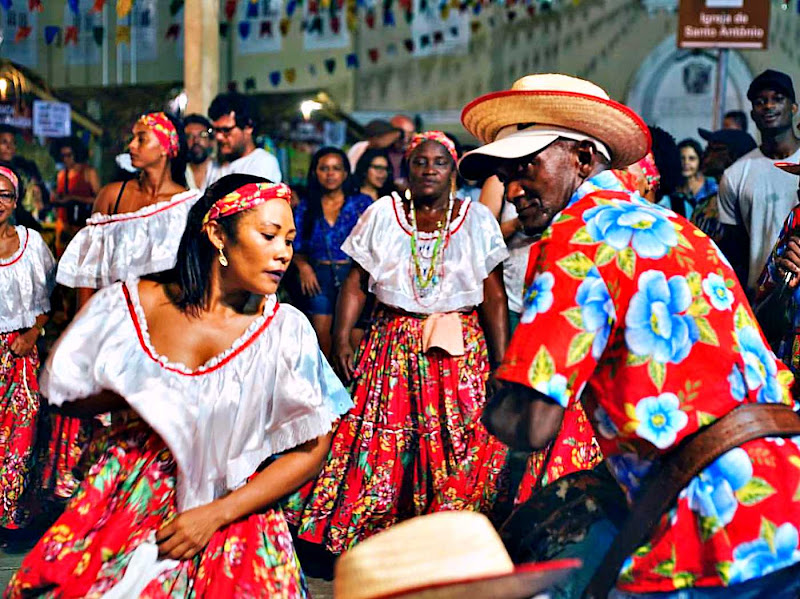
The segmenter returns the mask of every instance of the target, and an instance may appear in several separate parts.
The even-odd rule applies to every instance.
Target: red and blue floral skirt
[[[403,520],[432,511],[454,509],[490,512],[505,481],[507,447],[488,433],[480,421],[486,397],[486,384],[489,374],[488,352],[477,314],[461,314],[465,354],[456,358],[438,349],[421,352],[423,318],[380,311],[358,352],[352,393],[355,406],[338,422],[326,463],[318,477],[289,498],[284,505],[288,520],[298,527],[298,535],[303,540],[320,544],[333,553],[341,553],[364,539]]]
[[[16,332],[0,333],[0,528],[15,529],[28,525],[31,517],[23,496],[30,488],[34,446],[40,406],[40,399],[37,377],[39,369],[39,356],[35,346],[27,356],[20,357],[11,353],[11,345],[20,333]]]
[[[106,435],[105,450],[80,485],[61,516],[26,557],[6,590],[4,597],[97,598],[115,586],[125,574],[135,549],[176,515],[176,464],[162,440],[142,421],[128,412],[101,433]],[[276,508],[251,515],[217,531],[203,552],[154,578],[139,596],[146,599],[295,598],[307,596],[306,586],[292,543],[290,532],[280,509]]]

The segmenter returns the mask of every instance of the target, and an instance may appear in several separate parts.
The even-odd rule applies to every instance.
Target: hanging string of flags
[[[226,0],[223,5],[224,20],[219,25],[220,36],[226,38],[234,32],[243,40],[286,37],[295,26],[306,36],[338,35],[346,30],[352,32],[361,27],[376,31],[382,28],[396,28],[400,18],[412,26],[416,17],[424,14],[424,18],[435,23],[438,14],[441,26],[400,40],[393,38],[379,46],[368,47],[360,58],[356,53],[322,59],[319,63],[307,65],[308,76],[317,77],[321,72],[333,76],[339,67],[351,70],[360,69],[362,59],[372,65],[398,55],[401,47],[410,55],[429,53],[444,44],[457,41],[467,32],[473,35],[485,27],[492,28],[503,22],[512,22],[521,17],[533,17],[552,8],[552,0],[286,0],[281,9],[273,9],[267,17],[262,11],[264,3],[259,0]],[[46,45],[66,46],[79,44],[79,25],[45,25],[42,30]],[[171,19],[164,29],[164,38],[177,43],[181,39],[183,0],[170,0],[168,8]],[[295,67],[270,72],[267,80],[275,87],[296,82],[298,75]],[[131,44],[131,24],[116,24],[113,35],[115,44]],[[136,0],[115,0],[114,10],[118,19],[124,19],[131,14]],[[32,35],[32,26],[18,25],[13,42],[21,42]],[[102,46],[107,33],[103,27],[94,26],[91,37],[97,46]],[[80,17],[81,0],[65,0],[70,13]],[[93,0],[89,14],[104,12],[107,0]],[[42,0],[27,0],[29,12],[43,12]],[[8,11],[13,3],[25,0],[0,0],[0,7]],[[489,6],[494,9],[487,19],[481,17]],[[244,84],[255,89],[255,79],[251,77]],[[450,16],[458,14],[463,18],[459,20],[447,22]],[[149,22],[149,17],[143,14],[142,21]],[[572,0],[571,4],[578,4],[580,0]]]

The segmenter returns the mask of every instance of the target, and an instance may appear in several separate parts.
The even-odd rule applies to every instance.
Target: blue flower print
[[[763,403],[780,403],[782,399],[781,388],[777,378],[777,368],[775,356],[766,347],[757,329],[747,324],[737,332],[737,338],[745,366],[744,377],[748,390],[758,390],[757,401]]]
[[[524,309],[519,322],[528,323],[532,322],[537,314],[547,312],[553,304],[553,295],[552,291],[555,280],[553,274],[549,272],[545,272],[537,274],[529,288],[525,292],[523,299]]]
[[[717,519],[718,525],[725,526],[731,522],[738,506],[738,501],[734,493],[745,485],[753,477],[753,467],[749,457],[745,450],[741,448],[734,448],[721,456],[692,480],[687,488],[688,504],[689,508],[704,517],[713,517]]]
[[[738,401],[743,401],[747,392],[744,377],[739,367],[735,363],[727,379],[729,383],[732,397]]]
[[[640,437],[647,440],[660,449],[665,449],[674,444],[678,433],[688,424],[688,415],[680,407],[680,400],[674,393],[663,393],[658,396],[646,397],[640,400],[635,407],[636,418],[639,423],[636,429],[636,434]]]
[[[592,267],[578,288],[575,300],[581,310],[582,323],[584,330],[595,334],[592,344],[592,355],[593,359],[599,359],[606,347],[612,326],[616,318],[614,305],[605,283],[596,267]]]
[[[692,294],[685,278],[678,275],[671,277],[668,282],[662,271],[649,270],[641,274],[638,283],[638,290],[631,299],[626,317],[625,341],[630,351],[639,356],[651,356],[659,363],[678,363],[687,357],[693,345],[699,337],[699,332],[693,318],[683,314],[692,304]]]
[[[718,311],[730,310],[734,300],[733,294],[727,286],[723,277],[715,273],[710,273],[702,283],[703,290],[708,296],[713,307]]]
[[[563,375],[555,374],[546,381],[539,381],[534,384],[535,389],[554,400],[559,405],[564,407],[568,406],[570,394],[568,388],[568,380]]]
[[[775,529],[772,545],[767,539],[761,538],[739,544],[733,551],[734,560],[731,566],[729,584],[738,584],[752,579],[761,577],[794,564],[800,561],[800,551],[798,551],[798,532],[794,525],[787,522]]]
[[[626,202],[614,202],[616,203],[597,206],[583,213],[587,231],[595,241],[603,241],[617,251],[621,251],[630,245],[637,255],[646,258],[658,259],[664,257],[670,249],[678,244],[678,237],[674,225],[657,208]]]

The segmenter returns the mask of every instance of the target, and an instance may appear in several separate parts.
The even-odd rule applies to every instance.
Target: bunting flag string
[[[128,16],[132,9],[134,0],[117,0],[116,6],[116,10],[117,18],[122,19]]]
[[[50,46],[56,39],[61,32],[61,28],[57,26],[45,26],[44,31],[44,37],[46,45]]]
[[[32,31],[32,27],[28,26],[20,25],[17,29],[15,34],[14,41],[16,43],[23,41],[29,37]]]
[[[177,23],[172,23],[168,28],[165,34],[165,38],[173,41],[177,41],[179,37],[180,33],[181,26]]]
[[[64,45],[66,46],[71,44],[77,46],[78,42],[78,28],[75,26],[68,26],[64,31]]]

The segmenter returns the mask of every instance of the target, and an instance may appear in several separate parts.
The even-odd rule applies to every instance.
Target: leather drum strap
[[[715,422],[684,440],[679,447],[664,458],[661,467],[648,480],[630,511],[628,518],[609,549],[601,565],[593,577],[585,593],[586,599],[604,599],[615,584],[624,561],[639,547],[648,540],[662,517],[674,504],[679,494],[695,476],[726,452],[754,439],[765,437],[786,437],[800,435],[800,417],[788,406],[781,404],[747,404],[736,408]]]

